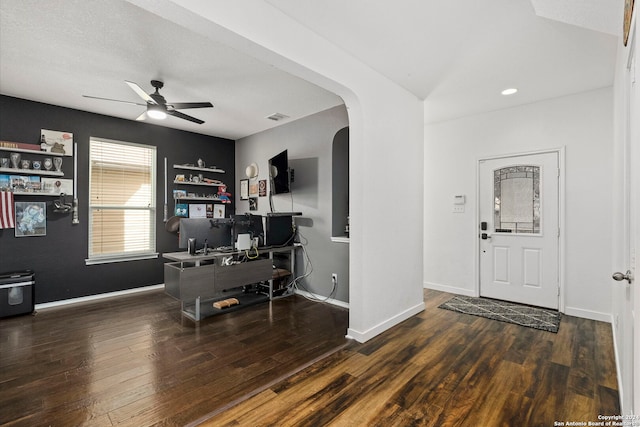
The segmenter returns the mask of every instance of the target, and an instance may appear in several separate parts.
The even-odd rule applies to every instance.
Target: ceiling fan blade
[[[167,114],[183,119],[199,124],[203,124],[205,122],[201,120],[191,116],[185,114],[178,111],[172,110],[174,111],[167,111]]]
[[[141,88],[136,83],[128,81],[125,81],[126,84],[144,100],[148,103],[157,104],[155,100]]]
[[[201,108],[208,108],[213,107],[213,104],[209,102],[189,102],[185,103],[172,103],[167,106],[171,106],[175,109],[180,109]]]
[[[135,119],[138,121],[142,121],[146,119],[147,117],[147,112],[145,111]]]
[[[125,103],[135,105],[146,106],[146,104],[138,103],[129,101],[112,99],[108,98],[98,97],[86,95],[81,95],[84,97],[92,99],[104,100],[116,102]]]

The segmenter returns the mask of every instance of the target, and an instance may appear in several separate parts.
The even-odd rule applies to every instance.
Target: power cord
[[[245,250],[245,255],[247,259],[255,259],[259,257],[259,252],[257,246],[253,245],[252,245],[251,249]],[[255,255],[251,255],[251,252],[252,248],[255,252]]]
[[[337,283],[332,280],[332,288],[330,294],[325,298],[320,297],[306,288],[304,286],[301,281],[310,276],[313,271],[313,265],[306,248],[308,241],[298,230],[298,234],[303,241],[300,242],[305,260],[304,270],[303,274],[293,279],[287,286],[288,289],[300,290],[306,292],[301,295],[309,300],[316,302],[326,302],[332,298],[337,290]]]

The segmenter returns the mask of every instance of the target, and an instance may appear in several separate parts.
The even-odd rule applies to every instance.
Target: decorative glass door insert
[[[540,166],[520,165],[502,168],[494,171],[494,231],[498,233],[518,233],[537,234],[541,232],[540,225],[541,210],[540,191]]]

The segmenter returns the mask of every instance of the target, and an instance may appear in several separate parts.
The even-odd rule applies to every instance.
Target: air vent
[[[275,121],[280,121],[288,118],[290,117],[281,113],[275,113],[266,117],[267,119]]]

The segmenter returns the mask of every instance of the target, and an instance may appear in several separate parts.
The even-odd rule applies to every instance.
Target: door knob
[[[621,281],[625,280],[631,283],[633,279],[633,276],[630,270],[626,270],[628,271],[624,274],[620,272],[617,272],[612,275],[612,278],[617,281]]]
[[[481,239],[485,240],[490,239],[491,239],[491,235],[490,235],[486,233],[481,233]]]

